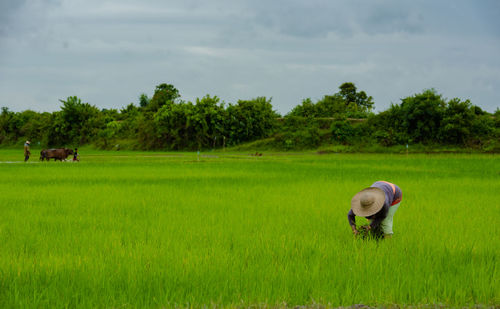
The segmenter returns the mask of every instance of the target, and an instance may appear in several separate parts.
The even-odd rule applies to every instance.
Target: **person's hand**
[[[370,231],[371,230],[371,226],[369,225],[366,225],[362,226],[363,229],[367,231]]]
[[[354,225],[353,227],[352,225],[352,230],[354,235],[358,235],[359,233],[359,232]]]

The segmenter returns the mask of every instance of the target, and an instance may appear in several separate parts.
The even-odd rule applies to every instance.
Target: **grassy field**
[[[22,163],[22,150],[0,150],[0,307],[50,308],[59,307],[111,307],[116,308],[194,306],[288,306],[320,304],[333,307],[360,304],[375,306],[475,306],[500,306],[500,239],[499,235],[500,193],[500,157],[496,155],[361,155],[269,154],[259,157],[237,154],[210,153],[206,156],[189,153],[158,153],[81,151],[81,162],[39,162],[36,155],[27,163]],[[378,242],[354,239],[346,218],[352,195],[377,180],[386,180],[398,184],[403,190],[403,201],[394,219],[394,238]]]

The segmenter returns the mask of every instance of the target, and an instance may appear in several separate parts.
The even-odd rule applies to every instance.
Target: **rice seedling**
[[[361,304],[372,306],[496,306],[500,305],[499,274],[500,239],[495,237],[500,207],[498,203],[500,161],[496,155],[347,155],[283,154],[256,156],[238,153],[215,153],[197,155],[188,153],[106,152],[81,150],[81,162],[0,163],[0,307],[55,308],[121,307],[294,306],[319,304],[334,307]],[[403,200],[394,217],[394,237],[380,241],[362,240],[353,236],[347,218],[352,195],[377,180],[386,180],[398,184],[403,189]],[[0,150],[0,162],[14,162],[19,154],[9,150]],[[358,225],[368,224],[364,218],[357,218]]]

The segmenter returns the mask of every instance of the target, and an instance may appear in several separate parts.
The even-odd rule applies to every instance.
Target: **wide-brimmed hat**
[[[352,198],[351,203],[351,208],[355,215],[365,217],[373,215],[377,213],[383,207],[385,200],[385,194],[383,190],[379,188],[373,187],[369,187],[359,192]]]
[[[30,141],[26,141],[26,144],[30,144]]]

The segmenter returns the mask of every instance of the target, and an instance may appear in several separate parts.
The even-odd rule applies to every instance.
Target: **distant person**
[[[24,155],[25,157],[24,162],[27,162],[28,161],[31,154],[30,151],[30,141],[26,141],[24,145]]]
[[[393,236],[393,218],[394,214],[398,208],[402,199],[402,191],[397,185],[384,181],[377,181],[368,188],[364,189],[356,194],[351,201],[351,209],[348,214],[348,220],[354,234],[356,235],[360,232],[356,229],[355,216],[365,217],[370,220],[370,224],[364,228],[370,231],[380,231],[386,239]]]
[[[78,150],[76,147],[73,154],[73,161],[79,161],[78,156]]]

